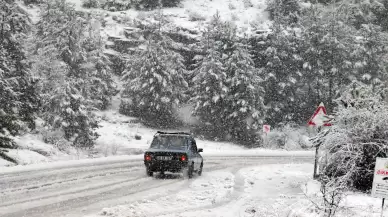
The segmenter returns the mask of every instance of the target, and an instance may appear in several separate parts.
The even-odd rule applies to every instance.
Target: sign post
[[[267,137],[269,132],[270,134],[271,126],[269,125],[263,125],[263,129],[264,139],[264,144],[268,143],[267,142]]]
[[[332,124],[330,122],[331,119],[329,117],[326,112],[326,109],[323,103],[320,103],[320,104],[316,110],[315,111],[312,117],[309,119],[308,124],[309,126],[313,126],[318,127],[318,134],[321,130],[321,127],[324,126],[332,126]],[[315,153],[314,172],[313,177],[314,179],[318,178],[318,170],[317,172],[318,164],[318,155],[320,144],[318,144],[314,147],[316,148]]]
[[[375,167],[373,181],[372,193],[372,197],[382,198],[382,202],[381,217],[383,216],[385,198],[387,198],[388,196],[388,158],[376,158],[376,162]]]
[[[269,125],[263,125],[263,133],[267,134],[266,135],[270,132],[271,126]]]

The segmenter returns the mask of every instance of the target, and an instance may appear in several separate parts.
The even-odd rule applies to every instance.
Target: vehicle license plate
[[[160,160],[171,160],[172,158],[172,156],[158,156],[157,159]]]

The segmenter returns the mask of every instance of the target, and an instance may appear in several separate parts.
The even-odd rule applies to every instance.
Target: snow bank
[[[49,161],[48,158],[36,152],[28,150],[22,149],[11,149],[5,154],[8,156],[14,159],[20,164],[24,165],[29,164],[33,164],[43,162],[47,162]]]
[[[212,156],[233,157],[245,156],[260,157],[265,156],[268,157],[279,157],[283,156],[294,157],[312,157],[316,154],[312,151],[291,151],[279,150],[257,149],[249,149],[247,150],[217,150],[209,151],[205,150],[202,154],[204,156]]]
[[[13,166],[14,164],[1,158],[0,159],[0,167],[4,167]]]
[[[60,154],[58,149],[54,148],[54,146],[50,144],[44,143],[43,140],[42,136],[37,134],[25,134],[25,135],[14,138],[14,140],[19,148],[25,149],[37,152],[47,157],[47,156],[56,155]]]
[[[116,156],[104,157],[92,159],[70,160],[63,161],[49,162],[42,162],[34,164],[28,165],[22,166],[24,165],[19,165],[11,167],[7,167],[1,168],[0,173],[1,174],[19,172],[39,170],[54,169],[64,168],[68,168],[74,166],[80,166],[80,165],[84,166],[102,164],[109,163],[113,163],[117,162],[117,163],[130,161],[131,160],[139,160],[143,159],[143,156],[132,156],[125,155],[121,156]]]

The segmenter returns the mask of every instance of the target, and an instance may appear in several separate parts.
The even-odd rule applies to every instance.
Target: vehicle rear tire
[[[189,179],[193,178],[194,166],[192,165],[188,167],[187,172],[187,176]]]
[[[200,169],[198,171],[198,175],[201,176],[202,175],[203,165],[203,161],[200,166]]]
[[[148,169],[150,168],[147,168],[146,171],[147,176],[152,177],[153,176],[153,172]]]

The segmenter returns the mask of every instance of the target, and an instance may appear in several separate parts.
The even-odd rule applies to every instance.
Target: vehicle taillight
[[[186,161],[187,159],[186,155],[181,155],[180,160],[182,161]]]
[[[149,155],[145,155],[145,161],[151,161],[151,156]]]

